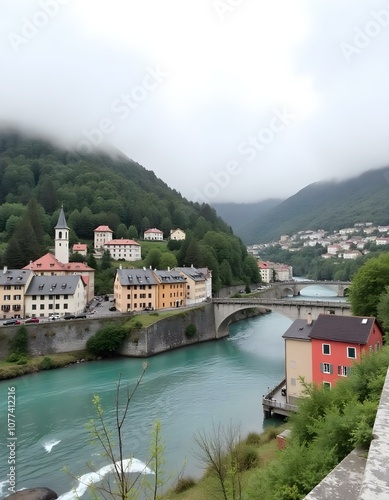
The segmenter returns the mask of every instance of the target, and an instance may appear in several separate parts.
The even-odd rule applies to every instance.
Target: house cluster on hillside
[[[354,363],[359,361],[364,352],[381,349],[383,342],[383,331],[374,317],[345,316],[339,316],[331,314],[321,314],[313,321],[309,313],[308,318],[295,320],[283,336],[285,340],[285,380],[276,388],[263,398],[264,411],[267,416],[272,412],[284,415],[297,406],[304,394],[304,385],[302,381],[330,388],[340,379],[349,376]]]
[[[2,318],[47,317],[52,314],[63,316],[67,314],[82,314],[94,298],[94,269],[82,262],[69,262],[69,230],[62,206],[55,230],[55,254],[48,253],[30,263],[22,269],[9,269],[5,266],[0,276],[0,304]],[[180,267],[164,271],[140,269],[117,269],[114,287],[114,299],[116,309],[121,312],[136,311],[146,309],[161,309],[201,303],[212,297],[212,272],[206,268],[202,269]],[[113,231],[107,226],[100,226],[94,230],[94,245],[97,250],[109,249],[112,259],[141,260],[140,245],[132,240],[120,239],[113,239]],[[79,243],[73,246],[73,251],[86,255],[87,246]],[[186,236],[182,230],[176,230],[175,239],[182,239]]]
[[[332,233],[330,233],[322,229],[314,231],[312,230],[301,231],[292,235],[282,235],[279,240],[264,244],[249,245],[248,250],[254,255],[258,255],[260,251],[271,246],[280,245],[282,249],[293,251],[299,251],[301,248],[309,246],[315,247],[317,245],[321,246],[328,251],[321,256],[324,258],[356,259],[363,254],[368,253],[366,246],[369,242],[378,245],[389,245],[389,226],[376,226],[369,222],[355,223],[354,226],[341,229]]]

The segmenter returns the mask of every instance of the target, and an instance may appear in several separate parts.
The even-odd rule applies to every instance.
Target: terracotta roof
[[[151,228],[153,229],[149,229],[145,231],[144,230],[144,234],[149,233],[162,233],[163,235],[163,231],[160,230],[156,228]]]
[[[371,331],[376,320],[374,317],[346,316],[340,316],[328,314],[320,314],[318,318],[314,321],[310,336],[311,339],[318,339],[360,344],[366,344],[368,340]]]
[[[35,272],[42,272],[49,271],[53,272],[57,271],[66,272],[71,272],[94,271],[92,268],[83,263],[73,262],[65,264],[58,261],[53,254],[48,253],[43,256],[27,265],[22,269],[29,269]]]
[[[140,246],[138,243],[133,240],[125,239],[121,238],[123,239],[114,239],[108,242],[104,243],[104,246],[109,245],[133,245]]]
[[[73,251],[78,251],[87,250],[87,244],[83,244],[77,243],[79,244],[74,244],[73,247]]]
[[[96,231],[107,232],[112,232],[110,233],[114,232],[108,227],[110,226],[102,225],[100,226],[98,226],[95,230],[94,228],[95,233]]]

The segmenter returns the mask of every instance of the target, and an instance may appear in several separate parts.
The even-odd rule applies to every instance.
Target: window
[[[33,304],[32,306],[32,310],[36,310],[36,304]]]
[[[51,302],[48,307],[50,311],[51,310],[53,309],[53,305]]]
[[[13,298],[15,300],[21,300],[21,295],[14,295]]]
[[[4,288],[4,290],[11,290],[11,286],[9,285],[5,285]]]
[[[356,359],[356,348],[354,347],[347,347],[347,357],[349,358]]]
[[[338,375],[341,376],[346,377],[350,374],[351,370],[351,368],[346,366],[340,365],[338,367]]]
[[[14,288],[14,290],[21,290],[21,285],[15,285]]]
[[[131,295],[129,294],[127,294],[127,299],[131,299]]]
[[[331,389],[331,383],[329,382],[324,382],[323,380],[323,388],[326,389]]]
[[[64,303],[63,307],[66,311],[68,308],[68,304],[66,303]]]
[[[331,374],[333,373],[333,365],[329,363],[320,363],[320,370],[322,373]]]
[[[45,296],[43,295],[41,295],[40,298],[41,300],[45,300]]]
[[[4,295],[4,300],[10,300],[11,298],[11,296],[9,295]]]
[[[64,300],[68,299],[68,294],[64,294],[64,297],[63,295]]]
[[[291,386],[296,386],[296,379],[295,378],[291,378],[290,380],[291,384]]]
[[[32,298],[32,300],[36,300],[37,296],[35,295],[33,295]]]
[[[330,344],[322,344],[322,353],[326,355],[330,355],[331,353],[331,348]]]

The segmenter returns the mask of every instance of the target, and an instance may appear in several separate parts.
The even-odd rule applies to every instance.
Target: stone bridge
[[[351,309],[349,303],[341,301],[335,302],[331,301],[278,299],[268,298],[245,298],[235,299],[229,298],[212,300],[214,310],[216,334],[216,339],[228,335],[228,326],[231,321],[232,316],[239,311],[256,308],[264,312],[271,311],[277,311],[286,316],[292,320],[306,318],[309,312],[312,316],[312,319],[316,319],[320,313],[333,314],[347,316],[351,316]]]
[[[310,281],[299,281],[277,282],[273,283],[271,289],[274,293],[274,298],[281,298],[286,297],[291,295],[296,296],[300,295],[300,291],[305,288],[309,286],[315,285],[328,286],[332,290],[336,291],[338,297],[344,297],[346,292],[350,286],[352,282],[342,281]]]

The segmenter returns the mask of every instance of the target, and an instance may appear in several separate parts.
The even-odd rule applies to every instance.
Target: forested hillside
[[[357,222],[368,221],[378,224],[385,225],[389,223],[389,167],[366,172],[357,177],[340,182],[330,181],[311,184],[278,205],[264,212],[256,213],[254,218],[250,220],[244,225],[236,226],[230,222],[234,230],[243,240],[246,244],[271,241],[277,239],[283,234],[292,234],[302,230],[308,230],[323,229],[331,231],[350,226]]]
[[[231,228],[223,221],[209,205],[189,202],[176,191],[170,188],[152,172],[119,153],[114,156],[98,153],[83,156],[59,148],[45,141],[23,136],[16,132],[2,131],[0,135],[0,237],[2,253],[2,263],[15,267],[26,264],[38,254],[53,244],[54,227],[57,221],[59,209],[62,204],[71,230],[71,244],[79,241],[92,242],[93,230],[99,225],[109,225],[116,237],[139,239],[147,228],[158,227],[167,238],[171,229],[180,228],[187,232],[187,240],[173,249],[180,265],[207,266],[214,271],[215,287],[235,281],[256,282],[258,277],[255,261],[249,256],[243,243],[233,235]]]

